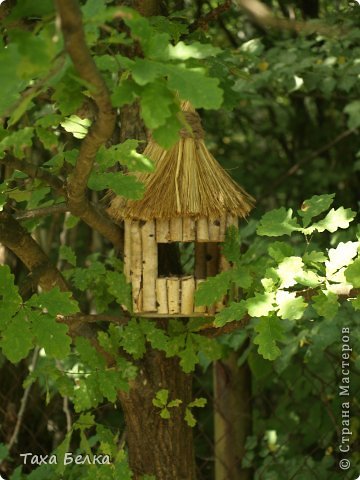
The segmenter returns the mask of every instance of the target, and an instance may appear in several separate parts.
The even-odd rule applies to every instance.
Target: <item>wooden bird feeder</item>
[[[124,221],[125,234],[124,257],[124,268],[126,277],[132,285],[133,307],[134,314],[145,317],[175,317],[212,316],[224,306],[224,301],[210,308],[194,305],[194,296],[197,286],[208,277],[229,267],[222,254],[219,244],[225,240],[226,228],[232,225],[237,227],[239,219],[246,217],[253,205],[254,200],[239,186],[229,176],[210,153],[204,143],[204,135],[198,114],[188,102],[182,102],[182,110],[186,120],[191,128],[182,130],[180,139],[170,150],[165,150],[151,139],[143,153],[155,162],[155,173],[137,174],[138,179],[145,184],[145,194],[141,200],[130,200],[119,196],[113,197],[108,212],[116,221]],[[193,275],[162,274],[159,262],[159,253],[164,244],[194,242],[195,263]]]

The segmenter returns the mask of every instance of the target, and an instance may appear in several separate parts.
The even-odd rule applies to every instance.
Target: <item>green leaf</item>
[[[33,295],[26,303],[27,306],[34,307],[41,309],[46,309],[49,315],[56,317],[58,315],[70,315],[79,312],[79,307],[76,301],[72,299],[72,294],[69,292],[61,292],[57,286],[51,290],[47,292],[42,292],[42,293]]]
[[[232,270],[222,272],[214,277],[210,277],[200,284],[195,293],[195,305],[198,306],[204,306],[202,305],[210,306],[223,298],[223,297],[227,292],[230,287],[231,282],[233,278],[233,274]]]
[[[327,319],[332,320],[336,315],[339,308],[338,298],[337,295],[332,292],[326,291],[328,292],[322,292],[312,298],[312,305],[315,310],[318,314],[318,315]]]
[[[200,398],[197,398],[193,401],[188,404],[188,407],[191,408],[196,407],[201,408],[205,407],[207,403],[207,399],[203,397],[198,397]]]
[[[275,360],[281,353],[279,348],[277,345],[277,341],[281,341],[283,338],[283,329],[280,321],[277,317],[273,316],[268,318],[261,318],[255,327],[257,334],[254,339],[254,343],[258,345],[258,351],[265,359],[270,360]]]
[[[128,391],[129,386],[127,382],[119,371],[112,369],[107,369],[100,372],[97,377],[98,378],[100,393],[111,402],[115,403],[117,398],[118,390]]]
[[[194,42],[187,46],[184,42],[180,41],[175,46],[169,45],[169,58],[177,60],[186,60],[190,58],[203,59],[209,57],[213,57],[221,53],[222,51],[221,49],[210,44],[203,44],[199,42]]]
[[[61,245],[60,248],[59,252],[60,258],[61,259],[68,261],[71,265],[76,266],[76,263],[77,261],[75,253],[72,248],[66,245]]]
[[[190,335],[188,335],[186,343],[185,349],[179,353],[180,361],[180,365],[185,373],[189,373],[193,371],[195,367],[199,360],[198,357],[196,347]]]
[[[274,236],[291,235],[292,232],[300,230],[300,227],[296,219],[292,217],[293,212],[291,208],[287,210],[283,207],[279,208],[279,209],[268,212],[262,217],[258,226],[257,231],[258,235],[265,236]]]
[[[185,416],[184,419],[187,424],[189,427],[193,427],[196,426],[196,420],[190,408],[186,408],[185,412]]]
[[[120,344],[124,348],[126,352],[133,356],[134,359],[141,359],[146,351],[145,336],[140,325],[136,319],[131,319],[123,330],[123,336]]]
[[[303,276],[303,262],[301,257],[292,256],[283,259],[279,264],[276,272],[279,277],[281,281],[280,288],[287,288],[296,285],[297,281],[296,278]]]
[[[23,159],[25,156],[25,149],[32,146],[32,140],[34,133],[34,127],[26,127],[9,134],[1,140],[0,145],[0,158],[4,158],[4,153],[12,149],[16,158]]]
[[[71,339],[68,333],[68,326],[57,322],[54,317],[44,314],[38,312],[37,315],[28,314],[32,321],[31,324],[31,329],[33,334],[36,338],[38,345],[44,348],[47,355],[57,359],[64,359],[69,355],[70,351]]]
[[[223,92],[219,85],[219,80],[214,78],[207,77],[205,70],[200,68],[194,69],[190,69],[181,64],[177,65],[173,65],[167,64],[164,70],[165,75],[168,75],[168,84],[171,89],[179,92],[180,98],[189,100],[192,104],[194,108],[217,109],[221,106],[223,99]]]
[[[356,309],[356,311],[360,310],[360,296],[356,297],[358,298],[352,299],[351,300],[351,304],[355,311]]]
[[[360,258],[356,258],[356,259],[353,263],[349,265],[345,271],[345,275],[346,279],[349,283],[353,285],[354,288],[359,288],[360,286]]]
[[[119,272],[107,271],[106,274],[106,282],[109,288],[108,290],[115,298],[117,302],[121,305],[123,305],[130,311],[132,307],[131,284],[127,282],[126,278],[124,274]]]
[[[232,225],[226,229],[225,243],[223,245],[223,253],[227,260],[235,263],[240,261],[240,250],[239,231],[236,227]]]
[[[172,114],[170,107],[174,101],[174,96],[167,88],[164,82],[157,81],[149,84],[144,87],[141,94],[140,104],[141,106],[141,113],[146,126],[150,129],[155,129],[165,124],[167,120]]]
[[[140,142],[137,140],[129,139],[120,144],[114,145],[108,148],[101,147],[96,156],[96,160],[103,171],[119,163],[127,166],[129,170],[141,172],[150,172],[154,171],[154,165],[152,161],[144,155],[137,152],[136,150],[138,147]]]
[[[353,129],[358,128],[360,125],[360,100],[355,100],[351,102],[344,108],[344,112],[349,115],[348,122],[348,126]]]
[[[249,267],[237,266],[233,269],[233,281],[235,285],[239,287],[244,289],[248,289],[252,285],[253,279],[249,271]]]
[[[293,253],[293,247],[289,244],[284,242],[276,241],[269,246],[268,251],[269,255],[277,262],[279,263],[286,257],[290,257]]]
[[[28,353],[33,348],[32,336],[29,323],[26,317],[24,310],[20,310],[2,332],[2,339],[0,343],[4,356],[14,364],[27,357]]]
[[[155,399],[153,399],[153,403],[155,406],[159,406],[160,404],[160,407],[166,406],[168,402],[169,392],[170,391],[166,389],[162,389],[158,391],[157,391]]]
[[[295,292],[290,292],[282,290],[278,290],[276,296],[276,301],[279,308],[278,313],[282,319],[295,320],[302,318],[304,312],[307,306],[302,297],[301,296],[297,297]]]
[[[214,325],[217,327],[221,327],[227,323],[236,320],[241,320],[247,312],[247,305],[246,301],[242,300],[239,302],[232,302],[225,308],[221,312],[217,314],[214,321]]]
[[[160,412],[160,417],[166,420],[170,419],[171,415],[170,416],[170,412],[167,408],[163,408]]]
[[[332,204],[335,196],[335,194],[325,194],[321,195],[315,195],[309,199],[305,200],[302,205],[300,210],[298,210],[298,214],[303,217],[303,223],[304,227],[308,226],[312,218],[320,214],[328,209]]]
[[[171,148],[179,139],[179,132],[182,126],[180,122],[176,116],[176,111],[175,113],[173,109],[172,114],[167,120],[166,123],[157,128],[158,129],[153,130],[152,135],[155,141],[164,148],[167,149]]]
[[[93,370],[98,370],[96,369],[104,370],[106,364],[105,360],[95,348],[91,345],[90,341],[79,336],[76,340],[76,348],[79,355],[81,363],[89,367]]]
[[[76,115],[72,115],[67,118],[62,122],[60,124],[67,132],[72,133],[75,138],[82,139],[87,135],[88,131],[91,124],[91,120],[86,118],[81,118]]]
[[[180,399],[176,399],[171,401],[167,404],[168,409],[169,408],[174,408],[180,406],[182,404],[182,400]]]
[[[114,107],[121,107],[124,105],[133,103],[136,98],[140,95],[141,91],[139,87],[132,79],[128,78],[129,79],[122,79],[119,84],[119,85],[114,88],[111,97],[112,103]]]
[[[115,172],[101,173],[93,172],[89,179],[88,185],[90,189],[97,191],[110,189],[118,195],[133,199],[139,199],[142,197],[144,190],[144,185],[136,179],[136,177],[132,175],[127,175],[120,172]]]
[[[256,293],[255,296],[246,300],[246,304],[248,312],[251,317],[258,317],[267,316],[269,312],[274,311],[275,293],[263,293],[265,294]]]
[[[14,276],[11,272],[9,266],[5,265],[0,265],[0,330],[4,328],[8,324],[10,320],[16,313],[19,309],[22,301],[17,288],[14,284]]]
[[[350,209],[344,209],[344,207],[340,207],[338,210],[332,209],[330,211],[324,219],[316,223],[304,230],[304,233],[312,233],[312,231],[317,230],[318,232],[322,232],[326,230],[332,233],[338,230],[339,228],[344,229],[348,228],[350,223],[355,217],[356,213]]]
[[[303,256],[303,262],[307,264],[314,264],[321,263],[325,262],[327,258],[323,252],[321,252],[313,250],[314,251],[308,252],[306,252]]]

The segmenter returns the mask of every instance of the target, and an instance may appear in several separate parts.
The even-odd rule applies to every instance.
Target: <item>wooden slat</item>
[[[170,242],[170,229],[169,220],[165,219],[156,219],[156,241],[159,243],[166,243]]]
[[[170,219],[170,238],[171,242],[182,242],[183,240],[183,231],[182,218],[180,217],[175,217]]]
[[[129,220],[125,220],[124,223],[124,273],[127,280],[129,283],[131,280],[131,226],[131,221]]]
[[[195,241],[196,237],[195,222],[194,218],[190,217],[184,217],[183,220],[183,242],[190,242]]]
[[[180,312],[180,279],[176,277],[172,277],[167,279],[167,287],[168,307],[168,311],[170,315],[172,314],[176,314]]]
[[[194,301],[195,285],[195,281],[194,277],[190,276],[189,277],[185,277],[181,279],[181,313],[191,315],[194,311]]]
[[[158,252],[155,234],[155,221],[147,221],[141,226],[143,259],[143,283],[142,281],[143,299],[142,310],[145,312],[156,312],[156,279],[158,275]]]
[[[141,230],[138,221],[132,221],[131,224],[131,277],[132,287],[133,305],[133,309],[135,313],[141,312],[142,306],[142,245]]]
[[[208,221],[207,217],[199,217],[196,222],[196,241],[199,242],[208,242],[209,240],[209,234]]]
[[[194,312],[197,313],[206,313],[207,309],[206,306],[195,306],[194,308]],[[202,279],[196,279],[195,284],[197,289],[202,282],[206,280]]]
[[[169,312],[168,308],[167,291],[167,279],[165,278],[157,278],[156,281],[156,294],[157,310],[158,314],[168,314]]]
[[[221,224],[220,219],[209,219],[208,226],[209,224],[209,240],[212,242],[220,242],[220,236]]]

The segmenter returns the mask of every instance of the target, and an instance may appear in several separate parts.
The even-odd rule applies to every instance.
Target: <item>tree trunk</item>
[[[232,352],[227,359],[216,362],[214,366],[214,400],[215,418],[214,422],[215,438],[215,480],[249,480],[253,477],[250,469],[242,469],[241,465],[245,452],[245,444],[247,436],[251,434],[252,425],[251,414],[251,373],[248,364],[244,363],[240,368],[237,364],[240,352]]]
[[[156,350],[149,350],[141,363],[138,376],[131,386],[129,393],[120,392],[119,397],[124,412],[127,430],[127,441],[130,467],[134,475],[134,480],[140,480],[144,474],[154,475],[157,480],[195,480],[195,464],[192,429],[184,422],[185,406],[192,401],[192,377],[182,371],[177,358],[166,358],[164,354]],[[153,406],[152,401],[160,389],[169,389],[169,401],[176,399],[182,399],[182,404],[178,407],[170,408],[171,419],[165,420],[160,417],[160,409]]]

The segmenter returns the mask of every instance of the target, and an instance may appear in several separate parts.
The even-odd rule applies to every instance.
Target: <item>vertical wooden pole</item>
[[[180,279],[176,277],[172,277],[174,278],[168,278],[167,281],[167,288],[168,304],[168,308],[169,314],[176,314],[180,312]]]
[[[173,242],[182,242],[183,238],[182,225],[182,218],[180,217],[175,217],[170,219],[170,240]]]
[[[187,217],[183,218],[183,242],[190,242],[195,241],[196,235],[195,225],[195,221],[194,218],[190,217]]]
[[[220,228],[221,224],[220,219],[212,219],[208,221],[209,227],[209,238],[210,242],[219,242],[220,240]]]
[[[131,280],[131,220],[125,220],[124,223],[124,273],[127,280],[129,283]]]
[[[167,279],[165,278],[157,278],[156,281],[156,294],[157,310],[159,314],[168,314],[169,312],[168,308],[167,287]]]
[[[206,278],[217,275],[219,272],[219,247],[217,243],[206,243]],[[214,315],[216,309],[214,305],[208,308],[208,312]]]
[[[169,220],[165,219],[156,219],[156,239],[158,243],[166,243],[170,242],[170,229]]]
[[[220,237],[219,241],[221,242],[223,242],[225,241],[226,223],[226,215],[223,215],[220,219]]]
[[[133,309],[135,313],[141,312],[142,306],[142,245],[141,230],[138,221],[131,221],[131,271],[132,285],[133,305]]]
[[[181,313],[187,315],[191,315],[194,311],[194,299],[195,285],[195,281],[194,277],[191,276],[182,278],[181,283]]]
[[[151,220],[144,223],[144,224],[141,228],[142,237],[143,265],[143,300],[142,311],[147,312],[156,312],[156,279],[158,275],[158,256],[157,245],[155,235],[155,220]]]
[[[199,242],[208,242],[209,240],[209,234],[208,221],[207,217],[200,217],[197,219],[196,226],[196,241]]]
[[[206,277],[206,244],[204,243],[197,243],[196,241],[195,246],[195,278],[198,279],[205,279]]]
[[[227,214],[226,223],[226,228],[230,227],[231,226],[235,226],[233,227],[238,228],[238,221],[239,221],[238,217],[235,216],[231,214]]]

